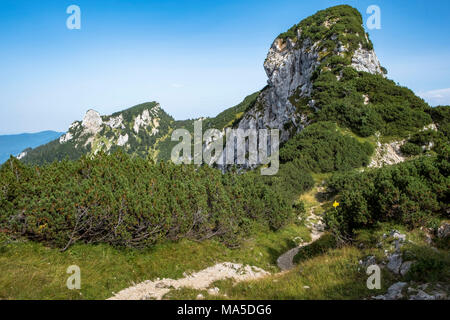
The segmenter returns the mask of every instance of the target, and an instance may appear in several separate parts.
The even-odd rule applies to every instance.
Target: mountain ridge
[[[368,34],[364,30],[362,17],[359,11],[347,5],[340,5],[320,11],[296,24],[276,38],[270,47],[264,66],[268,79],[267,84],[262,90],[247,97],[242,103],[228,109],[212,118],[204,118],[204,129],[215,127],[222,132],[229,126],[241,129],[280,129],[280,141],[284,143],[312,123],[319,121],[335,121],[340,127],[347,127],[360,136],[367,137],[379,132],[384,136],[397,136],[403,138],[432,123],[430,106],[408,89],[399,86],[386,78],[387,70],[380,64]],[[130,154],[160,160],[170,160],[170,148],[177,142],[170,141],[170,133],[179,127],[193,131],[193,120],[175,120],[163,110],[156,101],[131,107],[108,116],[100,116],[97,111],[89,110],[82,121],[75,121],[58,142],[54,141],[28,153],[23,160],[28,163],[41,164],[65,158],[76,159],[85,154],[96,154],[101,151],[110,153],[120,147]],[[157,111],[152,110],[157,106]]]
[[[159,139],[168,133],[170,124],[174,122],[173,118],[160,108],[160,104],[154,101],[153,102],[143,103],[137,105],[114,113],[110,115],[101,115],[93,109],[89,109],[82,120],[73,122],[66,133],[57,140],[52,141],[48,144],[29,151],[22,160],[27,163],[42,164],[56,160],[61,160],[67,158],[74,160],[85,154],[91,154],[95,155],[99,152],[112,152],[120,146],[128,153],[140,156],[154,155],[155,151],[151,147]]]
[[[263,128],[279,129],[281,133],[281,140],[286,141],[294,134],[308,125],[309,121],[306,114],[297,110],[297,102],[306,99],[307,104],[313,108],[315,103],[312,98],[314,81],[319,74],[336,68],[336,65],[348,66],[359,72],[361,71],[384,76],[383,70],[373,49],[373,45],[363,27],[362,17],[357,10],[347,5],[343,5],[322,10],[290,28],[287,32],[281,34],[275,39],[270,48],[264,66],[268,79],[268,85],[263,91],[255,107],[244,118],[239,127],[243,129],[254,128],[265,129]]]

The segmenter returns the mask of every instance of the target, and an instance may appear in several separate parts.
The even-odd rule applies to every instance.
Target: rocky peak
[[[243,129],[255,128],[260,129],[264,128],[279,129],[281,142],[290,138],[292,125],[298,131],[308,124],[306,116],[298,112],[292,102],[293,96],[297,99],[306,99],[310,105],[314,106],[314,101],[310,99],[313,88],[314,73],[330,69],[330,65],[334,64],[337,60],[357,70],[377,74],[383,74],[382,69],[368,37],[364,30],[360,13],[355,9],[348,6],[337,6],[322,11],[304,20],[276,38],[270,48],[264,66],[268,79],[268,85],[261,93],[255,106],[245,114],[239,125]]]
[[[89,133],[94,134],[98,133],[101,129],[103,123],[102,119],[100,115],[97,111],[91,109],[87,111],[87,112],[83,119],[82,124],[83,127],[85,132]]]
[[[82,120],[73,122],[66,133],[57,140],[46,146],[42,146],[41,149],[51,148],[56,159],[67,156],[71,159],[75,159],[84,154],[96,154],[101,151],[109,153],[120,147],[126,152],[135,155],[144,156],[156,154],[156,145],[159,140],[167,135],[170,127],[174,119],[162,110],[160,106],[157,102],[147,102],[115,113],[111,115],[101,115],[96,111],[91,109],[87,111]],[[29,152],[35,157],[42,151],[39,150],[33,150]],[[54,160],[51,156],[48,161]]]

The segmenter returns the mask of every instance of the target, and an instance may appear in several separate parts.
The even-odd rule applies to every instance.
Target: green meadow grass
[[[183,289],[173,290],[166,295],[165,299],[195,299],[200,292],[206,299],[361,299],[384,293],[392,283],[403,280],[382,269],[382,288],[378,290],[368,290],[366,284],[368,276],[359,264],[359,260],[369,255],[375,255],[380,262],[384,257],[384,247],[377,248],[376,244],[385,232],[396,229],[407,234],[408,243],[401,250],[418,262],[406,279],[418,282],[448,281],[450,274],[450,255],[446,248],[433,249],[425,245],[424,233],[419,230],[407,231],[400,226],[380,224],[377,228],[359,231],[352,246],[336,248],[333,238],[327,234],[310,246],[302,249],[295,257],[296,267],[289,272],[280,272],[275,263],[280,254],[295,246],[295,237],[301,237],[307,241],[311,238],[306,226],[290,225],[276,232],[261,228],[238,248],[230,249],[215,241],[194,242],[185,240],[175,243],[168,243],[141,250],[115,248],[108,245],[93,245],[77,244],[64,252],[29,241],[11,242],[0,246],[0,299],[106,299],[118,291],[145,280],[159,278],[182,278],[184,272],[195,272],[218,263],[227,261],[253,265],[269,271],[273,274],[262,279],[234,284],[229,280],[218,281],[212,285],[220,289],[218,296],[209,295],[206,290]],[[70,265],[78,265],[81,270],[81,290],[68,290],[65,284],[69,275],[65,272]]]
[[[367,276],[364,269],[360,267],[358,262],[363,253],[355,247],[346,247],[338,249],[332,249],[328,252],[300,262],[293,270],[286,272],[272,275],[263,279],[239,283],[235,285],[229,280],[219,281],[214,284],[219,290],[220,296],[210,296],[205,290],[201,291],[189,289],[174,290],[167,294],[165,298],[178,299],[195,299],[200,292],[207,299],[233,299],[244,300],[248,299],[281,300],[305,300],[314,299],[318,300],[333,299],[360,299],[384,293],[392,282],[390,275],[384,271],[381,278],[382,286],[381,290],[368,290],[366,284]]]
[[[181,278],[184,272],[191,272],[200,270],[217,263],[228,261],[254,265],[271,272],[277,272],[276,260],[280,254],[295,246],[294,238],[299,236],[309,240],[309,232],[305,226],[290,225],[274,233],[265,229],[255,230],[255,235],[247,240],[238,249],[230,249],[215,241],[194,242],[185,240],[175,243],[167,243],[143,250],[114,248],[107,245],[92,245],[76,244],[64,252],[29,241],[14,242],[0,247],[0,299],[105,299],[112,296],[112,292],[117,292],[136,283],[149,279],[160,278]],[[66,280],[70,275],[65,272],[70,265],[78,265],[81,270],[81,290],[69,290],[66,286]]]
[[[426,244],[424,232],[418,229],[410,231],[399,225],[383,223],[372,229],[360,230],[355,239],[353,245],[337,248],[332,236],[327,234],[309,246],[302,248],[294,259],[296,266],[292,271],[274,274],[262,279],[234,284],[229,280],[219,281],[212,285],[219,288],[219,296],[209,295],[206,290],[195,290],[186,288],[169,292],[165,297],[169,299],[195,299],[199,293],[206,299],[232,299],[245,300],[249,299],[264,300],[338,300],[363,299],[386,293],[389,286],[398,281],[412,281],[416,283],[425,283],[448,282],[450,278],[450,252],[444,248],[433,248]],[[384,234],[395,229],[407,234],[407,241],[402,248],[404,259],[410,259],[416,262],[409,273],[403,278],[390,272],[385,268],[381,268],[381,289],[369,290],[366,285],[368,277],[366,269],[359,264],[360,260],[370,255],[374,255],[379,263],[386,258],[383,250],[390,247],[390,237],[385,238],[385,245],[377,247]]]

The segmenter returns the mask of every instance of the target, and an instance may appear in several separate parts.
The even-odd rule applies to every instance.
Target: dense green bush
[[[299,195],[313,188],[314,184],[314,180],[309,170],[305,169],[298,160],[296,160],[283,164],[281,164],[278,173],[273,176],[268,176],[260,177],[265,183],[273,189],[282,192],[285,198],[291,203],[295,202]]]
[[[360,42],[364,48],[372,49],[373,45],[370,40],[366,39],[364,30],[362,17],[358,10],[347,5],[339,5],[319,11],[315,14],[305,19],[298,24],[293,26],[286,32],[279,35],[278,38],[283,39],[289,38],[294,40],[298,40],[302,41],[310,38],[313,43],[319,40],[323,42],[324,47],[330,52],[334,50],[337,41],[348,47],[351,53],[358,48]],[[301,39],[297,39],[297,30],[301,28]],[[333,41],[329,40],[334,36],[338,37]],[[319,50],[320,52],[323,48],[322,46]],[[326,25],[328,22],[328,28]]]
[[[450,277],[450,254],[442,254],[443,251],[432,250],[429,246],[410,245],[405,253],[405,259],[412,260],[414,261],[409,271],[406,275],[406,280],[410,281],[425,282],[432,282],[447,281]]]
[[[415,144],[419,146],[425,146],[432,142],[435,142],[440,139],[443,138],[441,133],[433,130],[424,130],[426,131],[421,131],[411,136],[408,140],[411,143]]]
[[[447,140],[450,139],[450,106],[440,106],[429,109],[429,112],[434,122],[437,124],[439,132],[440,132],[445,136]]]
[[[448,144],[439,151],[439,155],[435,157],[422,157],[415,160],[393,166],[389,166],[360,173],[355,172],[345,174],[337,173],[328,181],[328,189],[337,194],[340,206],[327,212],[326,219],[327,223],[338,236],[351,237],[355,229],[374,226],[378,222],[393,222],[403,224],[410,227],[428,226],[435,227],[438,217],[448,215],[450,199],[450,164],[449,160],[450,148]]]
[[[342,71],[337,70],[321,72],[314,81],[313,88],[313,98],[315,102],[316,111],[297,104],[299,111],[307,112],[312,120],[319,121],[336,120],[340,125],[351,128],[356,133],[362,136],[372,136],[376,131],[380,131],[382,135],[404,137],[421,129],[432,122],[430,115],[430,107],[410,90],[397,85],[392,81],[384,78],[380,75],[376,75],[363,72],[356,73],[352,68],[345,67],[342,72],[342,77],[339,81],[335,75]],[[364,95],[366,95],[368,102],[364,104]]]
[[[318,122],[307,127],[298,134],[289,140],[280,150],[280,158],[282,162],[292,162],[295,166],[318,173],[323,173],[337,171],[343,171],[365,166],[369,163],[370,156],[373,152],[373,147],[368,143],[361,143],[351,136],[344,135],[338,131],[338,127],[333,122]]]
[[[119,246],[142,247],[160,241],[186,238],[200,240],[214,237],[231,246],[238,244],[240,239],[249,232],[253,223],[261,223],[276,229],[292,220],[292,206],[281,193],[263,183],[259,176],[252,174],[224,174],[207,166],[198,167],[185,165],[181,166],[163,162],[157,164],[139,157],[133,158],[121,151],[109,156],[102,153],[91,159],[85,156],[76,161],[62,161],[39,167],[28,166],[12,158],[0,168],[0,228],[12,235],[22,235],[34,240],[46,242],[64,248],[77,241],[89,243],[103,242]]]
[[[422,153],[422,149],[419,145],[409,142],[406,143],[400,147],[401,152],[406,155],[411,156],[418,155]]]
[[[417,155],[421,154],[425,151],[432,150],[438,150],[449,141],[440,130],[438,131],[428,129],[423,131],[418,132],[410,136],[406,143],[400,148],[403,154],[409,155]]]

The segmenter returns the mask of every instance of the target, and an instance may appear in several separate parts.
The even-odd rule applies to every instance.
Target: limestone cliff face
[[[139,142],[143,136],[153,137],[158,136],[161,117],[160,116],[161,109],[159,104],[153,103],[146,106],[140,106],[133,114],[128,116],[128,121],[124,121],[124,114],[130,111],[131,109],[109,116],[102,116],[95,110],[88,110],[82,121],[76,121],[70,127],[67,133],[60,137],[59,144],[65,144],[70,143],[74,144],[74,148],[89,148],[91,153],[95,154],[100,151],[109,152],[112,147],[117,146],[127,148],[131,148],[131,140]]]
[[[158,102],[151,102],[138,105],[110,115],[101,115],[95,110],[88,110],[82,120],[73,122],[66,133],[56,140],[29,151],[22,157],[25,162],[39,164],[67,158],[74,160],[85,154],[95,155],[100,152],[111,153],[119,148],[131,155],[156,157],[158,151],[156,146],[158,141],[168,135],[172,123],[174,119],[162,110]]]
[[[268,79],[268,86],[261,93],[255,106],[245,114],[239,125],[240,129],[247,129],[251,128],[260,129],[268,128],[273,129],[279,129],[281,134],[281,140],[284,141],[288,139],[288,134],[284,127],[285,124],[291,122],[298,126],[303,126],[302,119],[295,114],[296,109],[289,100],[297,89],[302,96],[310,96],[312,88],[311,76],[319,64],[317,45],[308,40],[303,43],[299,48],[290,38],[285,41],[277,38],[272,45],[267,56],[264,66]]]
[[[261,93],[255,106],[246,113],[239,124],[239,128],[244,129],[254,128],[259,129],[280,129],[280,141],[286,141],[293,132],[286,127],[295,128],[294,132],[302,129],[308,122],[306,116],[298,112],[292,102],[293,95],[298,99],[307,99],[310,105],[314,106],[314,101],[310,99],[313,88],[313,78],[314,72],[323,67],[323,57],[332,55],[342,57],[348,57],[351,62],[350,66],[356,70],[377,74],[383,74],[381,66],[373,49],[368,49],[360,42],[356,50],[351,51],[348,45],[342,43],[337,34],[332,36],[328,39],[322,39],[315,41],[304,35],[300,24],[295,31],[295,37],[282,38],[278,37],[270,47],[264,66],[268,79],[268,85]],[[335,49],[330,53],[323,47],[324,41],[335,41]],[[324,27],[329,28],[339,19],[330,19],[324,22]],[[366,41],[369,41],[367,34],[364,34]]]
[[[373,74],[383,74],[380,63],[376,54],[374,50],[369,50],[365,49],[360,46],[354,53],[352,58],[352,62],[351,66],[358,71],[367,72]]]
[[[101,131],[103,123],[102,119],[99,113],[94,110],[88,110],[81,124],[84,130],[84,132],[92,134],[96,134]]]

